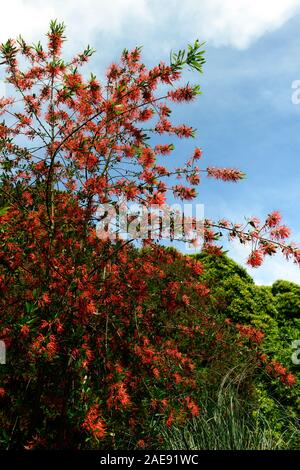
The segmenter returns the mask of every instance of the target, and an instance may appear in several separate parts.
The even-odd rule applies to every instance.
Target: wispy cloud
[[[107,34],[109,38],[118,37],[124,32],[137,37],[145,37],[145,33],[157,44],[175,37],[198,36],[205,39],[215,46],[230,46],[238,48],[245,48],[268,31],[273,31],[280,27],[293,16],[300,11],[300,0],[223,0],[185,0],[184,2],[175,0],[103,0],[50,0],[46,2],[41,0],[3,0],[1,4],[0,40],[4,40],[8,37],[21,33],[33,39],[44,32],[50,19],[57,18],[65,21],[69,26],[69,34],[72,41],[92,42],[98,34]]]
[[[50,0],[46,2],[42,0],[5,0],[1,3],[0,40],[4,40],[8,37],[12,37],[21,34],[32,40],[38,38],[47,30],[50,19],[57,19],[66,23],[68,27],[68,36],[71,42],[76,43],[80,42],[83,46],[87,41],[92,42],[96,40],[98,34],[107,34],[108,38],[121,36],[128,24],[131,24],[132,30],[137,29],[151,21],[152,14],[149,9],[146,0],[66,0],[62,1],[58,0]]]
[[[300,11],[300,4],[299,0],[266,0],[262,1],[258,0],[207,0],[200,2],[189,0],[184,2],[183,10],[187,18],[190,16],[193,25],[199,28],[201,32],[207,40],[218,46],[229,45],[238,48],[246,48],[254,41],[262,36],[269,31],[273,31],[280,27],[295,14]]]

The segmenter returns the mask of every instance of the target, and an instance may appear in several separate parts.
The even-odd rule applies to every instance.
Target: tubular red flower
[[[213,178],[218,179],[225,181],[236,182],[244,178],[245,174],[240,171],[236,169],[229,168],[225,168],[207,167],[206,171],[207,171],[208,176]]]
[[[263,252],[260,250],[255,250],[254,249],[248,258],[247,263],[248,264],[252,267],[258,267],[262,264],[264,256],[263,257]]]
[[[195,98],[196,94],[194,90],[191,86],[187,85],[184,87],[180,87],[173,91],[173,90],[168,92],[168,98],[173,101],[176,102],[186,102],[191,101]]]
[[[281,240],[285,239],[289,237],[291,233],[290,229],[287,226],[283,225],[276,228],[271,231],[271,236],[276,239],[281,239]]]
[[[94,437],[98,439],[102,439],[106,433],[106,427],[104,422],[102,418],[100,418],[99,411],[99,406],[97,405],[92,405],[87,414],[83,423],[82,424],[82,428],[91,433]]]
[[[273,227],[277,226],[280,222],[282,217],[281,218],[281,214],[277,211],[273,211],[272,213],[268,215],[268,217],[266,221],[266,223],[268,227]]]

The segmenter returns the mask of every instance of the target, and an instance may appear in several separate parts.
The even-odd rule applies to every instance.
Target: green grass
[[[164,448],[171,450],[264,450],[293,449],[300,448],[300,430],[291,419],[285,417],[285,429],[282,433],[275,432],[267,420],[259,410],[251,410],[237,398],[236,392],[231,390],[223,390],[218,395],[217,400],[208,398],[203,405],[200,415],[189,422],[183,427],[174,425],[168,430],[165,426],[161,430],[161,434],[164,439]]]

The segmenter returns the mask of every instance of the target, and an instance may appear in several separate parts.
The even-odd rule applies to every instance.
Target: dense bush
[[[74,288],[82,292],[79,314],[66,307],[61,300],[62,279],[44,296],[44,303],[39,302],[36,291],[40,276],[38,269],[30,285],[25,299],[20,296],[17,311],[15,302],[7,312],[5,330],[10,342],[8,363],[1,371],[3,387],[6,392],[1,399],[3,405],[1,415],[2,445],[13,447],[27,446],[68,447],[110,447],[135,446],[142,438],[150,446],[156,438],[154,422],[164,422],[168,426],[182,423],[189,417],[198,415],[202,394],[217,389],[228,372],[239,385],[239,393],[251,401],[255,377],[263,373],[257,351],[259,340],[254,335],[252,344],[248,344],[249,336],[247,331],[240,334],[220,316],[210,316],[207,299],[208,289],[198,279],[202,269],[200,263],[189,259],[174,251],[152,246],[140,252],[130,247],[118,254],[126,261],[126,268],[110,261],[106,269],[105,278],[82,285],[75,285],[70,293],[70,303]],[[24,286],[19,271],[16,286]],[[88,311],[93,301],[98,310]],[[106,245],[101,248],[109,253],[110,247]],[[2,303],[10,307],[6,297]]]
[[[271,383],[263,381],[258,385],[258,392],[261,398],[261,408],[265,406],[269,419],[273,419],[275,428],[280,427],[280,420],[277,407],[278,401],[297,422],[300,416],[300,367],[292,362],[292,342],[300,339],[299,305],[300,299],[300,286],[291,282],[279,280],[271,286],[257,286],[243,268],[224,255],[217,258],[206,254],[202,254],[194,257],[204,263],[204,278],[210,287],[212,295],[211,297],[212,309],[219,314],[222,312],[236,323],[252,325],[264,332],[264,339],[262,345],[264,352],[274,359],[279,361],[297,377],[297,384],[288,390],[278,386],[275,381]]]
[[[240,399],[256,400],[256,383],[273,380],[286,389],[294,384],[294,376],[271,358],[265,356],[261,347],[263,335],[254,325],[236,325],[224,320],[224,311],[219,311],[220,297],[207,284],[201,263],[171,250],[160,248],[150,236],[145,237],[141,250],[119,236],[114,238],[104,227],[99,231],[99,221],[106,217],[96,211],[99,205],[117,206],[120,199],[125,198],[148,208],[156,204],[164,210],[167,191],[183,200],[194,200],[202,171],[209,177],[234,182],[243,178],[243,173],[235,169],[208,167],[204,170],[196,165],[203,152],[197,146],[182,168],[163,166],[165,156],[174,150],[174,144],[160,140],[162,135],[178,139],[195,137],[192,126],[171,124],[170,103],[190,102],[200,93],[199,85],[173,86],[181,77],[184,66],[201,72],[204,61],[199,41],[171,56],[171,62],[147,69],[140,59],[142,50],[123,51],[120,62],[109,67],[104,85],[92,75],[88,79],[78,71],[93,53],[90,47],[69,60],[62,57],[65,26],[54,21],[49,27],[47,48],[40,43],[29,45],[20,37],[0,45],[1,65],[6,65],[6,78],[13,95],[0,100],[0,161],[1,165],[0,260],[0,338],[7,347],[7,364],[0,368],[0,440],[2,448],[129,448],[160,445],[158,427],[182,426],[189,419],[200,414],[203,397],[208,391],[214,396],[225,378],[229,377]],[[252,217],[244,227],[223,221],[204,221],[205,251],[221,253],[215,242],[222,231],[252,245],[248,263],[258,267],[265,257],[278,251],[300,263],[300,249],[288,242],[289,229],[281,223],[281,215],[275,212],[268,215],[263,223]],[[240,314],[239,286],[237,277],[234,293]],[[196,225],[194,220],[189,220],[192,234]],[[199,236],[198,230],[190,241],[196,243]],[[245,314],[239,323],[250,323]],[[249,304],[255,312],[255,306],[249,297]],[[267,305],[269,300],[262,297],[262,304]],[[185,184],[178,184],[177,178],[182,178]],[[221,299],[226,309],[228,299]],[[125,223],[130,225],[132,213]]]

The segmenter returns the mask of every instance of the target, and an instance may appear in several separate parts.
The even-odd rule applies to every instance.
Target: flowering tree
[[[138,251],[126,241],[99,239],[96,233],[96,212],[99,204],[114,204],[121,196],[144,205],[164,206],[168,190],[182,200],[195,199],[201,172],[210,177],[227,181],[237,181],[245,176],[239,170],[210,167],[202,170],[197,164],[203,152],[197,146],[183,168],[171,168],[158,163],[174,150],[172,143],[160,144],[158,138],[163,135],[190,138],[196,135],[190,126],[171,124],[170,102],[190,102],[200,93],[199,85],[174,86],[186,66],[201,72],[204,61],[202,45],[197,41],[186,50],[173,54],[169,65],[162,63],[149,70],[140,60],[140,49],[124,50],[119,64],[112,64],[107,71],[105,84],[101,85],[93,74],[88,80],[78,71],[94,51],[89,47],[69,61],[62,59],[65,26],[54,21],[50,25],[47,50],[41,44],[29,45],[21,37],[1,45],[2,65],[6,65],[6,80],[14,94],[0,100],[1,213],[0,270],[1,309],[0,334],[6,345],[10,359],[3,374],[0,399],[6,401],[7,414],[1,419],[6,447],[24,445],[29,448],[39,445],[81,445],[82,433],[89,439],[117,441],[116,429],[134,429],[137,436],[149,410],[164,416],[168,424],[200,412],[194,396],[198,381],[197,354],[189,353],[191,341],[201,351],[201,360],[216,354],[217,348],[228,343],[230,325],[223,325],[224,331],[205,314],[209,291],[199,280],[202,270],[201,264],[172,251],[164,250],[146,239],[144,250]],[[300,251],[294,245],[285,243],[290,231],[280,223],[280,215],[274,211],[263,224],[253,217],[244,227],[225,221],[205,221],[204,249],[217,253],[221,249],[214,245],[221,231],[253,245],[248,262],[253,266],[260,265],[265,255],[271,255],[278,250],[300,262]],[[258,344],[262,338],[254,331],[239,327],[239,335]],[[182,179],[184,184],[173,183],[174,176]],[[294,381],[285,372],[285,383]],[[229,349],[233,359],[235,348],[233,344]],[[178,265],[178,275],[174,274],[174,265]]]

